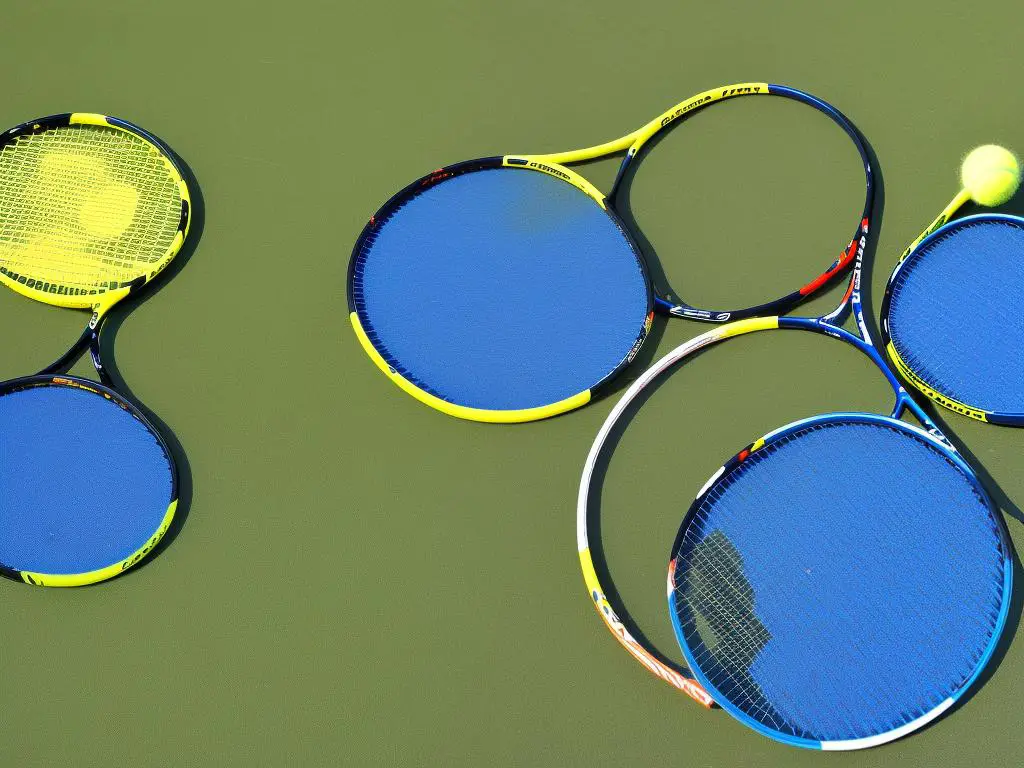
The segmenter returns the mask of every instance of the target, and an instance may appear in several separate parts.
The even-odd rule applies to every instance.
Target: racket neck
[[[91,361],[101,382],[108,387],[113,387],[113,383],[102,361],[100,346],[100,331],[106,316],[107,308],[97,306],[88,324],[74,344],[56,361],[39,372],[40,375],[56,375],[67,373],[84,352],[88,349]]]
[[[957,455],[958,451],[936,424],[910,394],[900,385],[897,396],[897,404],[893,414],[894,418],[899,418],[905,411],[909,410],[925,431],[932,437],[938,441],[947,449]]]
[[[562,165],[574,164],[598,159],[624,151],[633,144],[636,136],[643,129],[640,129],[618,139],[594,146],[564,152],[534,155],[529,155],[537,160]]]
[[[904,251],[899,260],[901,262],[906,259],[923,240],[950,220],[955,213],[965,204],[971,200],[970,193],[965,189],[961,189],[940,214]]]

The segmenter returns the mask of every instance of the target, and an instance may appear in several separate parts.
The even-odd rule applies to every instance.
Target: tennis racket
[[[846,254],[797,290],[757,306],[713,311],[674,301],[654,291],[644,256],[615,208],[616,192],[643,147],[658,133],[706,106],[743,95],[776,95],[807,104],[831,118],[851,138],[863,162],[866,179],[865,217],[869,215],[872,195],[871,169],[864,143],[846,116],[820,99],[790,87],[760,83],[743,83],[706,91],[676,105],[642,127],[612,142],[568,152],[481,158],[442,168],[416,181],[392,197],[368,222],[355,244],[347,275],[350,320],[363,349],[383,372],[404,391],[433,408],[460,418],[491,422],[523,422],[552,416],[584,405],[636,356],[651,326],[655,309],[672,316],[716,323],[787,311],[851,266]],[[566,166],[626,151],[608,195]]]
[[[990,658],[1007,619],[1012,583],[1011,551],[1003,523],[976,475],[894,376],[873,344],[864,321],[860,291],[863,253],[870,232],[867,218],[850,254],[855,264],[840,306],[823,317],[755,317],[718,327],[674,349],[634,382],[608,415],[591,448],[582,474],[577,509],[578,549],[587,589],[603,620],[623,646],[648,669],[707,707],[714,701],[746,725],[777,740],[800,747],[835,750],[867,748],[915,731],[948,709],[972,685]],[[790,423],[752,442],[719,468],[701,490],[685,516],[671,551],[667,582],[670,617],[689,670],[672,668],[624,628],[597,575],[590,552],[588,504],[594,489],[594,469],[614,428],[636,397],[677,364],[710,345],[742,334],[776,329],[810,331],[846,342],[870,358],[891,385],[895,401],[890,414],[830,413]],[[840,327],[852,308],[859,336]],[[908,410],[923,427],[900,420]]]
[[[0,574],[40,586],[77,586],[111,578],[145,558],[167,532],[177,508],[177,471],[164,437],[139,409],[115,389],[101,358],[100,329],[111,308],[157,276],[182,248],[190,222],[190,193],[179,164],[164,144],[142,129],[123,120],[95,114],[59,114],[26,123],[0,134],[0,281],[25,297],[55,306],[92,311],[85,330],[66,354],[39,374],[0,382]],[[100,383],[63,373],[88,349]]]
[[[889,278],[881,306],[881,330],[885,351],[903,379],[937,403],[960,414],[989,423],[1024,426],[1024,382],[1020,367],[1020,351],[1024,346],[1024,320],[1017,309],[1024,296],[1024,218],[995,214],[979,214],[948,222],[973,195],[966,185],[972,181],[972,158],[995,160],[989,169],[998,184],[994,197],[982,195],[982,204],[999,204],[1011,198],[1021,180],[1016,160],[1007,151],[990,145],[971,152],[961,173],[966,184],[923,236],[906,250]]]

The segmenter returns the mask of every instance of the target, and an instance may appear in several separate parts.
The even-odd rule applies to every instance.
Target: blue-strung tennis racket
[[[670,352],[630,386],[601,428],[585,464],[578,501],[577,528],[580,557],[591,598],[618,638],[646,667],[706,705],[713,700],[746,725],[777,740],[800,747],[839,750],[873,747],[916,730],[946,711],[970,687],[990,659],[1006,621],[1012,584],[1011,550],[1002,520],[973,471],[895,378],[872,343],[863,319],[860,291],[863,252],[869,234],[866,218],[855,249],[852,279],[839,307],[824,317],[776,317],[748,319],[713,329]],[[610,433],[639,394],[671,368],[703,348],[730,337],[771,329],[810,331],[843,340],[870,358],[891,384],[896,400],[890,415],[846,412],[815,416],[786,425],[744,447],[712,476],[686,513],[670,555],[667,586],[671,620],[691,675],[655,660],[655,653],[624,631],[595,574],[588,543],[588,506],[596,463]],[[851,307],[861,336],[839,327]],[[923,427],[899,420],[909,410]]]
[[[798,89],[763,83],[743,83],[710,90],[683,102],[626,136],[591,148],[545,155],[510,155],[473,160],[442,168],[416,181],[390,199],[370,220],[354,246],[348,277],[349,317],[361,345],[378,367],[403,390],[428,405],[456,417],[491,422],[518,422],[544,418],[579,407],[634,359],[651,326],[654,308],[673,316],[715,323],[787,311],[850,267],[850,259],[840,260],[786,296],[752,307],[721,310],[700,309],[656,293],[641,251],[615,208],[616,191],[639,152],[653,136],[707,105],[739,96],[777,95],[812,106],[832,119],[851,138],[866,168],[865,217],[872,206],[869,162],[864,143],[850,122],[837,109]],[[608,196],[566,166],[626,151]]]
[[[1024,319],[1018,309],[1024,297],[1024,219],[1009,215],[979,214],[948,223],[923,241],[892,273],[882,303],[882,336],[889,357],[904,379],[943,407],[982,421],[1007,425],[1024,425],[1024,369],[1021,365],[1024,346]]]
[[[1019,161],[1007,150],[994,144],[976,148],[965,160],[960,174],[964,186],[929,229],[930,234],[907,249],[889,278],[881,309],[881,331],[887,355],[905,380],[940,405],[983,422],[1024,426],[1024,378],[1021,374],[1021,351],[1024,347],[1024,321],[1018,309],[1024,294],[1024,218],[995,214],[974,215],[947,223],[954,214],[969,199],[989,206],[1004,203],[1016,192],[1020,181]]]

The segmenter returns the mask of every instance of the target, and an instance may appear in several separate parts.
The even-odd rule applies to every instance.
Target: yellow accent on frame
[[[474,408],[453,404],[423,390],[403,377],[388,364],[372,344],[364,330],[356,312],[351,312],[350,317],[351,323],[363,349],[379,368],[398,386],[404,391],[428,406],[449,415],[468,420],[491,423],[516,423],[537,420],[554,416],[579,407],[589,402],[591,395],[589,390],[549,405],[517,410],[494,410]]]
[[[80,574],[44,574],[21,571],[23,582],[39,586],[58,587],[71,587],[88,585],[109,579],[130,568],[145,558],[163,538],[170,526],[176,512],[177,498],[170,503],[157,530],[144,545],[123,560],[101,569]]]
[[[579,557],[586,586],[591,594],[595,591],[602,592],[601,586],[594,567],[589,547],[579,551]]]
[[[94,113],[72,113],[69,120],[70,125],[90,125],[108,127],[117,127],[109,124],[105,115]]]
[[[71,309],[89,309],[98,313],[98,317],[103,315],[129,292],[129,288],[125,287],[99,295],[71,296],[60,296],[56,297],[45,291],[29,287],[24,284],[17,282],[0,272],[0,283],[5,284],[19,294],[36,301]]]
[[[591,160],[617,153],[628,149],[634,155],[654,135],[680,118],[700,107],[718,101],[738,96],[761,94],[769,94],[769,87],[767,83],[739,83],[715,88],[696,95],[674,106],[636,130],[619,138],[602,144],[575,150],[546,154],[525,156],[539,162],[561,164],[569,164]]]
[[[78,112],[70,120],[76,127],[57,126],[19,135],[0,150],[0,282],[31,299],[58,306],[79,309],[111,304],[106,299],[137,280],[149,281],[178,253],[187,233],[190,217],[182,222],[183,203],[189,204],[187,184],[161,149],[141,135],[125,128],[108,124],[105,116]]]
[[[696,109],[711,103],[738,96],[761,94],[765,94],[769,92],[767,83],[741,83],[720,87],[706,91],[678,104],[650,122],[636,133],[635,139],[630,148],[630,154],[635,154],[652,137],[663,129]]]
[[[503,158],[503,166],[517,168],[524,168],[545,173],[568,182],[572,184],[597,202],[602,209],[606,208],[605,198],[604,194],[585,178],[564,166],[545,160],[543,156],[519,155],[508,155]]]
[[[897,265],[901,264],[914,250],[924,239],[949,221],[959,208],[971,200],[970,193],[965,189],[961,189],[940,214],[936,218],[905,250],[898,260]]]
[[[565,167],[566,165],[605,157],[628,149],[630,155],[635,155],[651,137],[677,120],[698,108],[714,102],[737,96],[769,93],[768,83],[740,83],[708,90],[679,103],[638,129],[617,139],[598,145],[570,151],[544,154],[508,155],[503,158],[503,166],[525,167],[547,173],[567,181],[583,191],[605,208],[604,195],[587,180]]]
[[[711,707],[714,702],[710,695],[695,681],[686,677],[657,659],[642,645],[631,636],[618,618],[603,591],[595,571],[589,547],[579,550],[579,557],[584,577],[592,603],[605,624],[619,643],[640,663],[652,673],[693,698],[707,708]]]
[[[756,331],[777,329],[779,325],[779,316],[770,316],[768,317],[756,317],[732,322],[717,329],[718,339],[724,339],[733,337]]]
[[[891,341],[886,348],[887,355],[893,363],[902,377],[933,401],[952,411],[983,422],[988,422],[988,412],[974,408],[966,404],[946,396],[929,387],[906,363],[899,354]]]

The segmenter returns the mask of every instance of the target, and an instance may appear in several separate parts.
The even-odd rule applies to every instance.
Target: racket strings
[[[1024,228],[1003,218],[975,221],[965,220],[914,253],[896,275],[890,288],[889,329],[894,348],[908,367],[932,389],[972,407],[999,412],[1024,411],[1024,384],[1020,378],[1020,350],[1024,344],[1024,316],[1018,309],[1024,301],[1024,268],[1019,255],[1024,251]]]
[[[753,588],[743,575],[742,558],[736,548],[721,531],[715,531],[701,541],[696,541],[688,534],[682,545],[690,551],[685,580],[675,582],[677,598],[685,603],[689,620],[685,626],[698,641],[690,648],[698,667],[704,670],[747,670],[771,639],[769,630],[755,618]],[[715,674],[710,676],[713,685],[726,692],[729,699],[761,721],[778,728],[784,719],[774,711],[763,692],[751,676],[734,674],[730,676]]]
[[[690,521],[674,556],[674,605],[682,636],[698,668],[722,697],[759,722],[781,732],[819,741],[860,738],[893,730],[938,706],[971,677],[991,645],[1004,599],[1007,555],[997,520],[972,483],[939,450],[914,433],[878,423],[827,422],[775,439],[732,471],[706,495]]]
[[[700,555],[690,562],[687,581],[679,596],[687,602],[695,631],[701,642],[691,650],[701,669],[717,666],[738,669],[748,668],[762,648],[771,640],[770,633],[756,618],[753,610],[754,596],[752,587],[743,577],[741,556],[725,536],[716,531],[695,547],[700,549]],[[758,712],[760,721],[774,722],[779,718],[774,714],[756,683],[750,678],[734,688],[735,694],[744,709]]]
[[[404,378],[431,395],[442,397],[441,393],[435,390],[431,385],[401,363],[390,351],[384,340],[378,332],[373,321],[374,314],[368,311],[365,288],[366,260],[377,242],[381,229],[387,225],[389,221],[396,217],[405,206],[416,197],[415,193],[402,200],[385,214],[377,216],[374,221],[375,228],[364,236],[360,244],[358,256],[354,259],[351,280],[351,293],[353,301],[353,309],[357,311],[363,322],[363,329],[374,348],[378,350],[390,368],[398,373]]]
[[[125,559],[144,545],[157,531],[174,496],[173,464],[159,437],[136,415],[100,392],[53,383],[0,391],[0,495],[0,566],[46,574],[80,574],[100,569]]]
[[[367,259],[373,251],[382,230],[392,220],[400,217],[401,211],[421,194],[429,190],[429,185],[424,187],[400,201],[384,214],[376,217],[374,221],[375,229],[364,236],[360,245],[359,255],[354,261],[351,283],[352,287],[353,307],[359,314],[363,322],[363,329],[374,348],[378,350],[390,368],[398,373],[408,381],[424,391],[437,397],[445,397],[444,393],[434,388],[429,381],[419,376],[417,372],[404,365],[390,350],[388,345],[374,323],[375,312],[368,310],[366,294],[366,269]]]
[[[20,282],[33,281],[48,292],[82,294],[98,293],[133,282],[167,257],[177,235],[182,215],[182,199],[178,178],[166,158],[148,142],[123,130],[100,126],[58,127],[20,136],[0,149],[0,270]]]
[[[389,369],[424,392],[459,406],[494,411],[511,411],[544,407],[579,395],[602,381],[623,364],[645,332],[650,300],[646,275],[639,255],[613,215],[573,185],[540,171],[498,166],[464,170],[439,181],[433,177],[405,192],[369,223],[354,253],[349,284],[350,304],[367,339]]]

